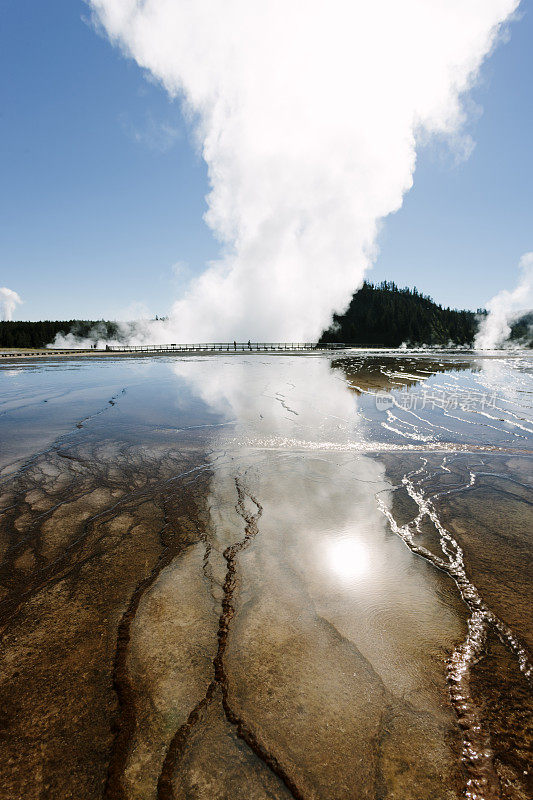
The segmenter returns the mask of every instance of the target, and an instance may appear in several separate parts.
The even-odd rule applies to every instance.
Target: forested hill
[[[472,344],[477,330],[477,313],[444,308],[414,289],[405,288],[399,289],[393,282],[384,282],[375,285],[365,281],[361,289],[353,295],[349,307],[343,315],[334,314],[332,325],[322,334],[320,342],[342,342],[348,344],[381,345],[397,347],[403,343],[414,345],[425,344],[446,345],[450,342],[457,344]]]
[[[0,347],[7,348],[15,347],[20,348],[41,348],[52,343],[58,333],[63,334],[71,333],[84,338],[98,325],[100,338],[112,338],[117,336],[118,325],[114,322],[78,320],[60,321],[48,321],[0,321]]]

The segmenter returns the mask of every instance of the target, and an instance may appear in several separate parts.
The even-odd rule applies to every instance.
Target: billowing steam
[[[147,328],[140,336],[155,341],[205,341],[242,339],[313,340],[329,323],[333,309],[342,311],[376,256],[376,237],[381,219],[399,209],[413,181],[417,141],[431,133],[458,139],[464,117],[461,100],[476,79],[479,67],[497,39],[500,28],[518,6],[519,0],[248,0],[89,0],[96,18],[111,39],[163,84],[171,97],[182,97],[207,165],[211,189],[206,220],[221,242],[223,255],[190,285],[185,295],[173,305],[168,322]]]
[[[521,258],[519,264],[521,271],[521,278],[513,291],[503,290],[493,297],[487,305],[488,315],[482,320],[475,342],[475,349],[493,349],[503,346],[511,333],[511,324],[526,312],[530,312],[533,308],[533,252],[527,252]]]
[[[6,287],[0,287],[0,319],[4,321],[12,321],[13,313],[17,305],[21,304],[22,301],[18,293]]]

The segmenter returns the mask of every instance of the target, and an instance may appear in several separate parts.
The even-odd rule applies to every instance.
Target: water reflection
[[[338,540],[329,545],[327,549],[327,558],[332,572],[343,581],[351,585],[363,577],[371,574],[371,564],[369,550],[350,530],[340,535]]]
[[[22,663],[21,708],[29,709],[56,686],[73,707],[98,672],[100,697],[111,690],[111,670],[119,702],[118,733],[111,742],[109,718],[101,712],[99,769],[107,774],[108,797],[153,798],[382,798],[458,800],[474,767],[461,757],[464,743],[486,750],[491,782],[480,794],[486,800],[499,780],[508,800],[523,800],[526,734],[516,709],[526,696],[516,656],[518,644],[530,636],[523,566],[531,517],[525,477],[530,469],[532,376],[528,359],[492,361],[445,356],[285,357],[231,357],[122,361],[29,370],[5,378],[0,420],[7,464],[33,454],[13,484],[3,483],[6,555],[2,570],[24,610],[23,582],[35,604],[16,630],[24,649],[10,639],[10,663]],[[73,637],[73,625],[97,653],[99,662],[71,678],[73,700],[55,669],[45,680],[24,654],[32,650],[35,625],[50,664],[58,664],[57,643]],[[416,393],[494,394],[495,403],[486,409],[405,404]],[[477,640],[471,605],[479,588],[487,605],[516,635],[516,650],[486,614]],[[455,652],[462,674],[452,698],[469,710],[460,725],[450,698],[447,665]],[[441,569],[446,560],[467,565],[462,598],[452,570]],[[385,390],[392,403],[383,410],[377,407],[375,392]],[[477,740],[463,736],[473,719],[484,735]],[[68,796],[55,766],[56,796]],[[101,710],[108,701],[96,699],[88,705]]]
[[[368,354],[357,356],[346,356],[339,358],[334,358],[331,363],[333,369],[342,371],[348,386],[358,394],[376,391],[388,391],[418,385],[438,373],[447,373],[452,375],[465,370],[476,371],[481,368],[473,363],[471,359],[459,357],[452,358],[443,356],[439,360],[433,356],[421,356],[415,357],[407,355],[401,358],[397,356]]]
[[[331,368],[341,371],[349,387],[359,397],[359,413],[366,423],[365,437],[379,443],[413,443],[430,446],[442,444],[481,447],[528,449],[533,435],[533,378],[532,359],[526,356],[500,359],[470,356],[456,359],[443,355],[437,360],[423,356],[408,356],[404,359],[369,355],[365,357],[334,359]]]
[[[213,536],[210,562],[221,586],[224,581],[224,552],[242,537],[242,523],[235,509],[235,479],[262,508],[258,534],[239,557],[239,590],[226,657],[234,712],[252,726],[263,747],[284,762],[305,796],[352,796],[354,786],[375,779],[361,774],[358,764],[372,749],[383,713],[390,715],[388,754],[378,759],[384,796],[392,796],[410,782],[420,798],[433,796],[445,773],[449,782],[457,784],[460,767],[452,748],[457,735],[452,709],[442,702],[447,690],[442,655],[465,635],[465,619],[451,583],[433,574],[392,535],[376,503],[376,492],[390,498],[390,485],[380,462],[353,451],[364,438],[366,423],[358,412],[357,401],[323,359],[288,359],[283,361],[177,364],[173,369],[211,406],[235,421],[231,430],[218,430],[214,450],[230,456],[214,466],[209,504],[213,509]],[[399,759],[405,764],[401,779],[391,766]],[[327,767],[321,753],[334,747]]]
[[[219,432],[217,447],[232,455],[213,472],[211,503],[216,509],[214,549],[223,575],[223,554],[239,534],[233,485],[235,478],[261,506],[260,532],[238,559],[243,592],[237,599],[227,657],[235,715],[253,721],[263,748],[283,759],[305,794],[351,796],[349,787],[364,779],[336,741],[337,756],[324,768],[320,754],[330,747],[327,730],[317,734],[326,718],[347,737],[357,755],[356,741],[368,748],[378,735],[377,719],[388,714],[389,750],[378,758],[384,796],[408,796],[415,785],[418,799],[440,793],[444,784],[454,798],[461,793],[458,732],[452,707],[444,702],[447,693],[445,662],[466,635],[466,611],[454,581],[432,568],[417,546],[411,553],[389,528],[378,504],[392,510],[394,492],[381,464],[372,457],[355,454],[356,450],[406,447],[406,438],[427,452],[438,443],[449,455],[440,460],[439,475],[451,475],[452,452],[481,439],[486,449],[508,447],[518,401],[501,385],[507,373],[523,387],[530,377],[522,363],[507,363],[499,373],[478,363],[380,362],[370,358],[363,364],[345,358],[340,365],[347,381],[337,379],[338,361],[329,373],[327,360],[290,360],[273,368],[273,363],[217,364],[204,380],[204,367],[188,364],[179,368],[203,399],[236,420],[231,433]],[[497,393],[489,424],[476,407],[455,412],[430,405],[412,415],[417,423],[409,422],[397,398],[421,385],[463,396],[478,387]],[[471,790],[488,799],[499,779],[492,765],[493,755],[484,733],[467,740],[465,766],[471,754],[490,753],[471,774]],[[370,390],[387,388],[395,400],[392,412],[381,415]],[[345,718],[341,697],[350,674],[360,686],[350,697],[350,718]],[[296,683],[288,687],[281,675],[298,675]],[[526,447],[530,430],[525,425],[520,435]],[[472,730],[484,723],[472,712]],[[401,779],[393,766],[400,760],[404,766]],[[320,675],[314,662],[320,652]],[[304,711],[300,700],[302,687],[305,692]],[[362,663],[372,676],[362,676]]]

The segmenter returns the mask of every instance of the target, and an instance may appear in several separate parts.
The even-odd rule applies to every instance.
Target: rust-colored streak
[[[164,550],[148,576],[140,581],[131,597],[130,602],[119,623],[113,673],[113,683],[117,696],[120,710],[104,793],[105,800],[127,800],[122,780],[136,726],[135,692],[127,666],[131,636],[131,629],[142,598],[156,581],[162,571],[167,567],[183,548],[192,543],[176,524],[170,521],[163,496],[161,500],[164,511],[164,524],[160,531],[160,537]]]

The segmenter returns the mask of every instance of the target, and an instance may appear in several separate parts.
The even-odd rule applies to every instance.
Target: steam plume
[[[493,297],[487,305],[488,315],[482,320],[479,331],[475,340],[475,348],[480,349],[492,349],[502,346],[509,337],[511,330],[510,324],[517,319],[524,313],[533,309],[533,252],[527,252],[521,258],[519,264],[521,271],[521,278],[513,291],[503,290]]]
[[[7,321],[12,320],[13,313],[17,305],[21,304],[22,301],[18,293],[6,287],[0,287],[0,316],[2,320]]]
[[[332,310],[342,311],[376,255],[376,237],[380,220],[401,207],[403,197],[412,185],[418,137],[433,134],[457,138],[464,120],[461,99],[475,81],[480,65],[493,47],[502,24],[518,6],[518,0],[265,0],[89,0],[98,21],[111,39],[163,84],[171,97],[182,97],[207,165],[211,187],[206,220],[223,245],[223,256],[190,285],[185,295],[173,305],[168,323],[156,325],[146,335],[154,341],[208,341],[238,338],[314,339],[330,322]]]

